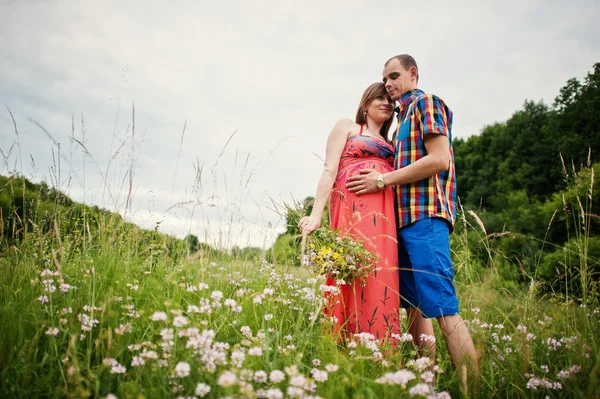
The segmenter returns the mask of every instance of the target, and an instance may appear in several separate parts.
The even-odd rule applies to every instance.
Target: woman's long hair
[[[384,83],[380,82],[376,82],[369,86],[364,92],[358,108],[355,120],[356,124],[363,124],[367,125],[367,117],[365,112],[372,101],[380,97],[387,97],[393,108],[394,102],[389,96],[386,90]],[[385,139],[386,142],[391,143],[388,137],[389,130],[394,119],[394,111],[391,115],[382,125],[380,132],[381,136]]]

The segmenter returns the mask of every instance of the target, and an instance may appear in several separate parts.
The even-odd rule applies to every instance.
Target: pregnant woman
[[[358,196],[346,189],[347,178],[358,173],[362,169],[374,169],[381,174],[393,171],[394,149],[387,136],[393,119],[393,102],[387,93],[383,83],[374,83],[365,90],[359,105],[355,120],[345,119],[338,121],[328,137],[324,169],[319,182],[311,215],[301,219],[298,226],[302,234],[308,234],[319,227],[326,202],[330,200],[330,229],[340,229],[342,234],[350,234],[363,242],[366,249],[378,256],[378,263],[363,287],[357,282],[339,285],[340,294],[328,295],[325,313],[334,324],[334,333],[346,336],[357,333],[370,333],[379,339],[388,340],[392,334],[399,334],[399,282],[394,193],[391,187],[386,187],[382,179],[377,183],[379,191]],[[326,285],[336,285],[336,281],[329,276]]]

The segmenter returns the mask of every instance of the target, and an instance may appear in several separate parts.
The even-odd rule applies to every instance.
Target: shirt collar
[[[425,93],[422,90],[418,89],[414,89],[409,91],[408,91],[403,94],[402,95],[399,100],[399,107],[396,108],[396,112],[400,113],[405,110],[415,98]]]

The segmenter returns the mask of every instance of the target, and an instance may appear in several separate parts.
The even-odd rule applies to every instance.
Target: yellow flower
[[[332,250],[330,247],[325,246],[321,248],[319,252],[319,255],[326,256],[331,254]]]

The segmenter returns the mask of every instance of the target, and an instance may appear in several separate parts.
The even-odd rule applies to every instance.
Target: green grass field
[[[403,340],[394,348],[359,335],[341,344],[325,332],[328,322],[321,316],[323,280],[310,276],[304,268],[238,259],[177,256],[158,245],[150,252],[135,246],[141,232],[117,227],[118,222],[105,222],[96,231],[64,234],[59,221],[48,232],[30,230],[19,244],[3,249],[0,261],[0,396],[12,398],[69,397],[161,398],[166,397],[249,398],[353,398],[462,397],[460,382],[451,366],[440,330],[435,327],[438,346],[436,366],[418,358],[411,340]],[[582,307],[574,298],[542,293],[535,281],[507,289],[493,268],[475,267],[476,259],[466,268],[472,254],[456,240],[457,283],[463,316],[471,330],[480,359],[480,387],[471,386],[469,395],[480,397],[589,397],[600,397],[600,307]]]

